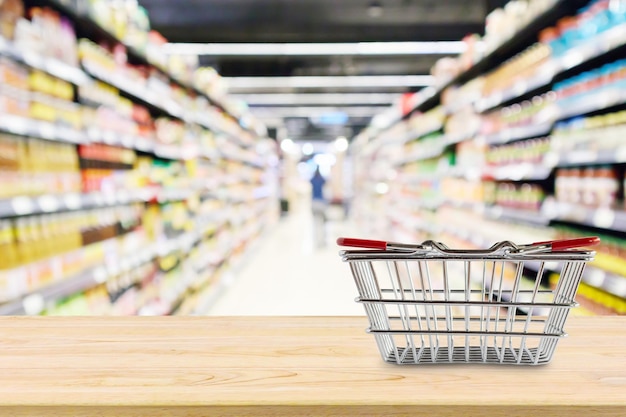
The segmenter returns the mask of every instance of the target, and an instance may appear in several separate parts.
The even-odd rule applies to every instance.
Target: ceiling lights
[[[311,155],[313,154],[315,149],[311,143],[305,143],[302,147],[302,153],[305,155]]]
[[[337,137],[334,143],[335,149],[339,152],[344,152],[348,149],[349,145],[349,143],[346,137],[342,136],[338,137]]]
[[[359,118],[369,118],[379,113],[388,107],[323,107],[254,107],[249,109],[257,118],[262,119],[289,118],[293,117],[302,118],[313,118],[324,117],[329,115],[340,114],[350,117]]]
[[[399,99],[400,94],[374,93],[350,93],[346,94],[328,93],[289,94],[285,93],[272,93],[268,94],[242,94],[232,95],[232,97],[243,101],[252,106],[256,106],[291,105],[295,106],[300,105],[384,105],[391,104]]]
[[[318,88],[371,88],[384,87],[388,88],[405,87],[419,87],[428,86],[433,84],[433,77],[429,75],[406,75],[398,76],[394,75],[392,76],[308,76],[274,77],[238,77],[224,78],[227,82],[231,93],[235,90],[258,90],[292,88],[292,89],[303,88],[313,89]]]
[[[285,152],[289,153],[294,152],[296,151],[296,147],[295,144],[292,139],[288,138],[282,140],[280,144],[281,149]]]
[[[425,42],[367,42],[345,43],[169,43],[163,46],[163,51],[168,54],[208,56],[340,56],[412,55],[440,55],[459,54],[465,51],[465,42],[457,41],[427,41]]]

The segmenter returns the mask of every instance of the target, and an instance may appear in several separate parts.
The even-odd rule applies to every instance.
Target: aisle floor
[[[354,302],[357,293],[348,265],[342,262],[338,255],[339,249],[334,243],[337,237],[345,235],[349,236],[352,229],[350,223],[342,220],[329,220],[326,225],[326,244],[319,248],[314,241],[314,224],[310,209],[306,204],[302,204],[298,209],[284,218],[262,238],[242,266],[239,272],[230,277],[230,281],[207,313],[209,315],[271,315],[328,316],[365,315],[362,306]]]

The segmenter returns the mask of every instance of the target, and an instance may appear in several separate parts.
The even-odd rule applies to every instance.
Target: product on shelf
[[[544,157],[551,150],[551,137],[541,138],[526,140],[504,145],[491,147],[486,153],[486,159],[488,164],[494,166],[504,166],[514,164],[526,163],[537,164],[542,162]]]
[[[555,102],[557,98],[557,94],[553,92],[550,92],[534,97],[530,100],[526,100],[521,103],[517,103],[489,113],[483,116],[483,123],[481,129],[481,133],[488,135],[497,133],[512,128],[516,128],[535,125],[536,121],[535,117],[543,110]]]
[[[174,117],[194,120],[206,127],[215,128],[240,136],[244,134],[236,121],[231,117],[212,106],[206,97],[198,97],[195,93],[185,89],[174,83],[160,71],[139,66],[134,66],[128,63],[124,48],[120,44],[108,49],[87,39],[81,39],[79,43],[79,50],[81,61],[88,72],[108,83],[112,84],[118,89],[149,103]],[[180,142],[186,128],[180,121],[172,120],[168,117],[160,117],[155,128],[158,139],[161,143],[169,143]],[[136,119],[137,114],[134,107],[132,111],[133,118],[139,125],[139,130],[147,129],[151,132],[153,128],[151,119],[144,117],[140,120]],[[123,106],[122,111],[126,110],[125,101],[116,100],[112,96],[116,90],[111,90],[105,98],[109,104],[116,104],[115,108]],[[85,96],[89,101],[92,96],[100,97],[97,86],[85,88]],[[177,130],[173,134],[176,139],[169,139],[170,130]],[[167,130],[166,135],[159,134],[163,129]],[[186,108],[186,114],[181,110]],[[179,78],[174,74],[174,78]]]
[[[405,186],[395,194],[391,206],[391,210],[388,216],[391,227],[391,233],[389,238],[398,241],[418,241],[414,239],[423,238],[425,240],[434,234],[436,222],[436,212],[424,207],[428,202],[433,201],[437,196],[428,195],[431,189],[429,182],[425,181],[421,184],[413,184],[413,186]]]
[[[477,114],[471,106],[467,106],[450,115],[446,121],[444,130],[446,135],[461,139],[472,138],[480,129],[483,121],[481,116]]]
[[[585,282],[581,282],[577,291],[576,301],[581,304],[581,308],[591,313],[591,315],[622,315],[626,314],[626,301],[624,298],[616,296],[608,292],[586,284]],[[551,279],[551,284],[556,285],[556,282]]]
[[[62,125],[70,126],[76,129],[81,129],[83,126],[82,114],[80,105],[73,103],[74,94],[72,84],[53,77],[42,71],[36,70],[32,70],[30,74],[29,83],[31,94],[30,117],[33,119],[41,120]]]
[[[504,8],[498,8],[493,11],[487,16],[485,30],[485,35],[483,39],[487,53],[495,49],[511,38],[522,28],[539,15],[551,8],[556,2],[556,0],[539,0],[521,1],[516,0],[507,2]]]
[[[86,104],[83,109],[83,118],[86,124],[97,138],[102,131],[106,142],[108,135],[114,134],[144,139],[150,143],[154,142],[154,120],[146,107],[134,103],[130,100],[120,95],[119,90],[104,83],[96,81],[79,87],[78,93],[80,101]]]
[[[610,235],[598,234],[601,240],[599,245],[595,246],[596,256],[583,275],[583,281],[581,285],[580,300],[584,307],[592,310],[597,314],[626,314],[626,276],[626,242],[623,238]],[[560,226],[556,228],[557,238],[564,239],[580,237],[586,235],[587,231],[575,228]]]
[[[550,47],[542,43],[536,43],[517,55],[505,62],[493,71],[488,74],[484,77],[484,86],[481,94],[486,96],[505,91],[514,87],[519,82],[525,82],[531,80],[535,77],[540,76],[538,72],[543,64],[547,62],[551,55]]]
[[[98,144],[78,145],[78,153],[80,157],[81,171],[83,182],[83,192],[90,192],[99,191],[108,192],[112,192],[129,189],[133,189],[132,184],[133,166],[136,160],[136,154],[133,150]]]
[[[450,152],[445,152],[440,157],[414,161],[408,161],[403,167],[397,178],[397,182],[411,182],[415,180],[419,180],[426,178],[434,177],[441,174],[445,174],[448,169],[455,163],[454,153]]]
[[[484,194],[485,192],[483,183],[479,181],[471,181],[464,179],[448,177],[443,179],[441,182],[441,194],[445,199],[455,203],[467,203],[471,204],[482,203],[484,200]]]
[[[411,135],[411,139],[417,138],[423,135],[434,131],[441,130],[444,124],[445,116],[445,111],[443,106],[438,106],[424,113],[415,113],[406,121],[406,126]]]
[[[142,287],[154,279],[157,272],[156,264],[151,261],[138,266],[127,271],[122,271],[109,279],[105,283],[70,296],[56,301],[42,313],[46,315],[62,316],[85,315],[136,315],[145,302],[146,295],[142,295]]]
[[[196,70],[194,74],[194,84],[197,89],[212,97],[224,99],[228,89],[228,87],[226,83],[215,69],[211,67],[201,67]]]
[[[98,286],[57,301],[45,310],[44,315],[64,316],[81,315],[106,315],[109,311],[110,297],[104,284]]]
[[[80,191],[80,175],[77,151],[73,145],[19,137],[0,133],[0,175],[3,179],[3,184],[0,188],[0,198],[6,198],[27,195],[33,195],[67,193]]]
[[[529,210],[538,212],[545,197],[543,189],[538,184],[499,182],[500,183],[484,182],[484,196],[486,204],[496,204],[503,207],[509,207],[515,209]]]
[[[198,67],[198,57],[195,55],[177,55],[173,54],[168,56],[168,67],[172,74],[178,79],[182,80],[187,83],[191,83],[194,77],[194,73]]]
[[[112,84],[117,88],[124,89],[133,94],[151,100],[155,100],[155,105],[161,105],[168,100],[171,100],[171,93],[169,90],[165,91],[158,91],[159,94],[152,92],[148,89],[148,83],[149,75],[145,67],[129,64],[125,46],[118,44],[107,47],[97,44],[90,40],[84,38],[79,40],[78,47],[78,55],[83,66],[88,72],[105,82]]]
[[[623,138],[626,133],[626,111],[619,111],[600,115],[598,116],[575,118],[569,121],[560,122],[555,125],[552,135],[552,149],[558,153],[562,153],[576,151],[586,151],[590,152],[607,150],[610,151],[616,151],[625,145]]]
[[[8,58],[0,57],[0,114],[4,114],[27,117],[30,111],[30,95],[28,94],[29,84],[29,72],[27,68],[14,62]]]
[[[403,163],[412,162],[412,160],[432,158],[440,155],[445,147],[445,136],[440,133],[433,133],[422,137],[419,139],[411,142],[407,142],[404,146],[404,151],[400,156]]]
[[[84,65],[92,65],[97,68],[107,72],[114,73],[116,70],[116,62],[112,53],[103,47],[88,39],[83,38],[78,41],[78,57]]]
[[[486,144],[476,140],[467,140],[456,145],[455,166],[463,169],[472,170],[477,170],[482,168],[485,164],[485,160],[489,161],[489,154],[487,150],[488,148]]]
[[[93,103],[97,105],[104,105],[111,108],[116,109],[121,113],[128,107],[121,103],[122,99],[118,89],[100,81],[94,80],[95,81],[78,86],[78,95],[81,102],[89,103]],[[131,101],[126,99],[129,103]]]
[[[30,20],[20,19],[15,27],[14,44],[18,50],[31,52],[43,57],[50,57],[74,67],[78,66],[77,53],[77,40],[75,32],[71,22],[56,11],[47,7],[42,8],[34,7],[28,10],[27,15]]]
[[[108,314],[115,315],[134,315],[138,314],[141,308],[153,294],[144,291],[149,284],[156,279],[159,272],[158,267],[153,260],[136,268],[123,272],[117,276],[107,281],[106,286],[109,298]]]
[[[25,91],[11,88],[6,86],[0,86],[0,114],[13,115],[13,116],[28,117],[30,113],[30,99],[28,95]]]
[[[485,28],[485,36],[481,39],[475,34],[466,36],[463,40],[466,45],[466,50],[456,58],[445,57],[438,60],[431,70],[431,74],[435,77],[435,84],[440,86],[445,84],[464,71],[470,68],[481,59],[515,36],[517,32],[538,16],[552,7],[557,0],[513,0],[508,2],[504,8],[497,8],[488,15]],[[532,61],[536,58],[533,53],[532,57],[524,57],[524,62],[517,62],[527,68],[526,60]]]
[[[126,13],[128,17],[128,22],[125,35],[120,39],[123,39],[124,43],[137,49],[144,52],[150,39],[149,35],[150,29],[150,24],[147,11],[136,2],[128,1],[125,4]]]
[[[594,207],[598,207],[609,208],[615,205],[620,187],[619,175],[615,167],[607,166],[600,166],[598,167],[581,167],[562,169],[557,170],[555,185],[555,191],[557,200],[574,204],[579,204]]]
[[[416,207],[435,206],[439,204],[441,199],[439,189],[440,179],[439,174],[446,171],[454,161],[452,157],[452,153],[448,152],[439,158],[423,160],[407,164],[393,182],[390,193],[393,197],[392,201],[396,204],[401,205],[406,204],[408,210],[413,211]]]
[[[404,202],[412,202],[417,203],[414,205],[427,205],[430,203],[438,203],[439,194],[437,191],[438,186],[437,184],[438,180],[434,179],[429,180],[425,178],[424,180],[405,186],[400,190],[399,198]]]
[[[87,12],[91,18],[114,35],[117,39],[123,40],[126,45],[131,46],[141,51],[145,49],[149,38],[150,24],[147,11],[135,1],[125,1],[112,2],[104,0],[95,0],[90,2],[83,1],[87,7]]]
[[[558,21],[556,26],[543,29],[540,33],[540,37],[542,41],[549,45],[553,55],[558,58],[571,49],[583,44],[594,41],[595,37],[616,26],[626,23],[626,3],[621,0],[616,1],[598,0],[594,0],[580,10],[576,16],[570,16],[564,17]]]
[[[444,85],[458,75],[460,72],[459,62],[455,58],[449,57],[445,57],[439,59],[431,69],[430,73],[434,77],[436,85],[440,86]]]
[[[29,70],[24,66],[15,62],[12,60],[4,57],[0,57],[0,80],[3,88],[6,87],[11,87],[18,90],[29,90]]]
[[[156,67],[162,69],[163,71],[167,71],[168,63],[168,55],[164,51],[163,46],[167,43],[167,39],[165,38],[159,33],[153,30],[148,33],[148,41],[146,45],[145,53],[147,60],[151,63]]]
[[[187,131],[185,127],[185,124],[179,121],[164,117],[162,118],[158,118],[155,122],[155,136],[157,141],[164,144],[182,144],[185,140]]]
[[[0,80],[2,84],[0,88],[0,114],[6,114],[50,122],[79,129],[83,127],[81,107],[73,102],[74,94],[72,85],[43,71],[27,68],[7,58],[0,58]]]
[[[149,159],[150,163],[149,170],[149,180],[152,185],[157,184],[167,189],[190,189],[194,188],[194,179],[189,171],[187,164],[181,161],[164,160],[156,159]]]
[[[0,4],[0,36],[11,41],[14,38],[16,26],[19,20],[23,17],[25,12],[24,5],[22,0],[3,0]]]
[[[507,240],[520,243],[529,242],[553,240],[556,235],[553,229],[524,224],[506,223],[504,228],[502,222],[487,218],[478,212],[448,205],[437,208],[435,224],[441,228],[441,236],[436,237],[447,243],[449,238],[461,243],[464,247],[475,248],[486,248],[497,242]]]
[[[443,91],[441,97],[441,101],[444,107],[449,110],[454,110],[455,114],[458,110],[470,108],[473,103],[480,99],[483,93],[485,79],[482,77],[478,77],[460,86],[451,86]]]
[[[564,107],[586,100],[601,93],[606,92],[612,93],[622,91],[626,77],[626,60],[619,60],[595,69],[587,71],[565,80],[555,83],[553,89],[556,94],[559,106]]]
[[[539,34],[540,43],[535,44],[506,62],[486,76],[484,95],[490,95],[512,89],[519,82],[532,82],[533,78],[545,76],[550,77],[554,74],[549,71],[543,73],[543,63],[560,58],[568,51],[580,45],[595,41],[595,37],[616,26],[626,23],[625,14],[626,7],[619,1],[611,3],[605,0],[597,0],[582,8],[576,16],[566,16],[559,20],[556,26],[543,29]],[[485,37],[488,46],[489,42],[489,31]],[[513,25],[508,25],[505,30],[512,30]],[[493,15],[499,14],[496,10]]]
[[[484,56],[484,48],[480,47],[480,39],[478,35],[474,34],[469,34],[462,39],[465,45],[465,50],[457,58],[447,57],[439,59],[431,69],[431,73],[435,80],[435,85],[442,86],[449,82],[461,73],[471,67]]]
[[[153,295],[141,306],[138,313],[141,315],[169,315],[174,312],[180,302],[186,291],[186,283],[189,279],[190,273],[184,267],[177,266],[172,269],[161,272],[143,288],[143,292],[148,293]]]
[[[4,255],[0,264],[0,302],[7,301],[70,277],[104,261],[108,257],[118,257],[124,254],[128,254],[145,244],[145,234],[138,228],[140,210],[139,206],[117,206],[100,209],[22,217],[12,220],[5,220],[0,222],[1,243]]]

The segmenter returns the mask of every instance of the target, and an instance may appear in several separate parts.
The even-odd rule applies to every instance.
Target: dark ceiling
[[[140,0],[141,4],[148,10],[153,28],[162,33],[170,42],[203,43],[348,42],[379,41],[383,42],[418,41],[456,41],[471,33],[482,33],[486,16],[491,10],[504,4],[507,0],[379,0]],[[296,57],[202,56],[201,64],[214,66],[224,77],[259,76],[384,75],[426,75],[440,55],[404,55],[379,57],[355,56]],[[307,139],[329,139],[337,132],[337,127],[325,135],[323,128],[302,129],[302,124],[285,121],[285,126],[299,124],[299,134],[290,130],[289,135]],[[345,130],[349,136],[369,122],[370,116],[351,117]],[[296,90],[292,93],[317,93],[348,92],[336,89]],[[370,5],[377,3],[382,7],[380,15],[372,17]],[[416,89],[405,88],[387,89],[398,94]],[[372,115],[385,109],[379,104],[372,106]],[[258,102],[252,109],[263,107],[263,114],[267,114],[267,107]],[[368,93],[373,89],[361,89],[349,92]]]

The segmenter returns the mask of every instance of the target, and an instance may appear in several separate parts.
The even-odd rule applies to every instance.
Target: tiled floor
[[[262,238],[254,253],[249,256],[239,273],[232,277],[232,281],[221,294],[207,313],[211,315],[298,315],[321,316],[344,315],[365,315],[362,306],[354,302],[357,292],[348,265],[342,262],[338,255],[339,249],[334,242],[338,236],[350,235],[351,226],[345,221],[328,221],[327,226],[326,246],[318,248],[314,242],[314,233],[311,212],[305,204],[295,211],[281,220],[277,226]]]

